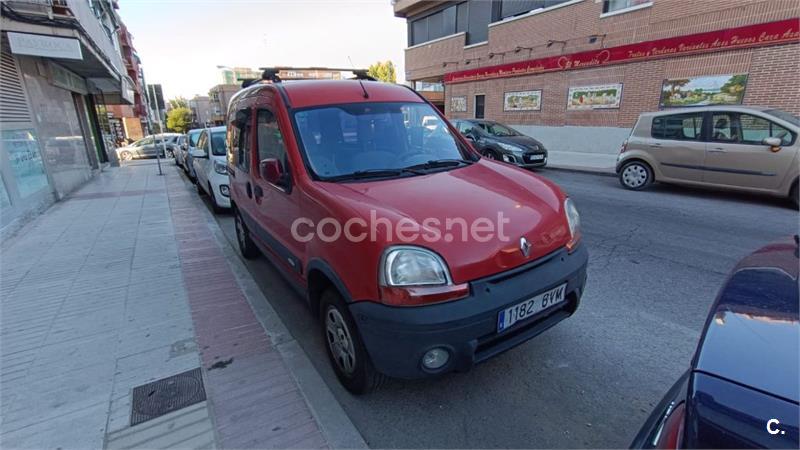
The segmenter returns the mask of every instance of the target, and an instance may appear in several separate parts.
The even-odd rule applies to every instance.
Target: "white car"
[[[209,194],[214,212],[218,213],[231,207],[230,199],[229,180],[227,168],[226,133],[226,126],[207,128],[202,131],[197,142],[197,147],[190,150],[192,163],[196,177],[196,187],[199,195]]]

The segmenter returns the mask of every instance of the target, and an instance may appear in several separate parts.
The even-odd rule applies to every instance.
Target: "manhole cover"
[[[134,387],[131,418],[131,427],[146,421],[206,400],[206,395],[202,379],[201,369],[197,368],[192,370],[140,386]]]

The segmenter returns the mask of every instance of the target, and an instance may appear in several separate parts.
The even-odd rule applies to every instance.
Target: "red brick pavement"
[[[327,444],[296,383],[253,312],[208,225],[205,207],[193,191],[188,190],[179,175],[169,173],[167,181],[169,200],[180,260],[205,377],[207,393],[215,423],[219,445],[223,448],[326,448]]]

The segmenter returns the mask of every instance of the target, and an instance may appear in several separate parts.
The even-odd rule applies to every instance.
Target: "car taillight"
[[[673,407],[671,412],[667,412],[668,416],[665,420],[661,429],[657,435],[654,444],[655,448],[664,449],[676,449],[680,448],[683,434],[685,418],[685,403],[681,403]]]
[[[627,150],[628,141],[626,140],[622,143],[619,154],[625,153]]]
[[[455,285],[429,286],[380,286],[381,299],[384,304],[395,306],[417,306],[429,304],[438,303],[460,299],[469,295],[469,285],[466,283]]]

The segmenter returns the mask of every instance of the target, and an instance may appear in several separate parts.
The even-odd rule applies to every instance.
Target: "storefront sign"
[[[696,106],[741,104],[743,99],[748,77],[747,73],[728,75],[706,76],[690,78],[667,79],[663,81],[660,107],[677,107]]]
[[[77,39],[13,32],[7,32],[11,52],[15,54],[38,56],[54,58],[83,60],[80,43]]]
[[[622,84],[611,84],[607,85],[602,85],[579,87],[573,87],[568,90],[568,97],[567,110],[577,110],[608,109],[619,108],[622,94]]]
[[[662,58],[770,45],[800,42],[800,22],[796,18],[780,21],[670,38],[564,55],[559,55],[543,58],[448,73],[444,77],[444,83],[451,84],[489,79],[531,75],[549,72],[587,68]]]
[[[541,90],[534,90],[532,91],[506,92],[504,96],[504,111],[536,111],[541,110]]]
[[[465,96],[459,96],[457,97],[451,97],[451,101],[450,112],[467,112],[467,100]]]

